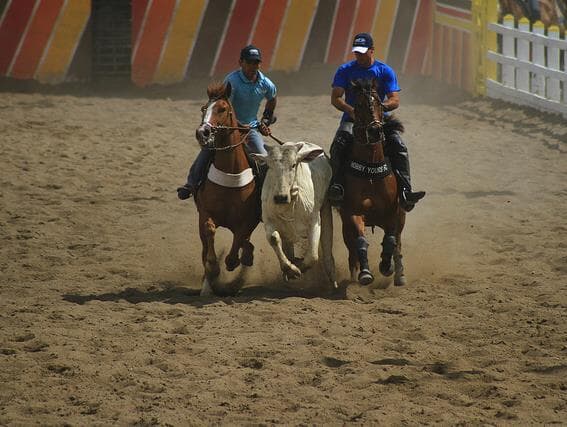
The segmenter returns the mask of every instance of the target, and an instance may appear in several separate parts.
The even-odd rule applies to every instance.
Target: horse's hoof
[[[243,256],[240,261],[243,266],[249,267],[253,266],[253,256],[249,257],[245,257]]]
[[[374,278],[370,271],[368,270],[363,270],[359,273],[358,277],[358,281],[361,285],[365,286],[370,284],[373,282]]]
[[[230,272],[236,269],[240,264],[240,260],[237,258],[232,259],[226,258],[225,260],[225,264],[228,271]]]
[[[394,285],[397,286],[405,286],[407,283],[405,276],[399,276],[394,278]]]
[[[393,266],[391,262],[387,263],[383,261],[379,263],[379,270],[381,274],[387,277],[391,276],[393,274],[394,270]]]

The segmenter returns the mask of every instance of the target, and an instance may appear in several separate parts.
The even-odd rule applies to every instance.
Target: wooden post
[[[557,79],[549,78],[547,84],[547,95],[550,100],[561,102],[561,94],[560,81]],[[548,68],[559,71],[560,69],[560,49],[552,47],[548,48]],[[555,25],[548,27],[548,37],[552,39],[559,39],[559,27]]]
[[[529,92],[529,71],[521,66],[517,71],[516,77],[517,79],[516,81],[517,89],[527,92]],[[517,55],[518,59],[526,62],[530,62],[530,42],[525,39],[517,39]],[[522,17],[519,22],[518,30],[526,32],[530,32],[530,24],[528,18]]]
[[[473,89],[475,95],[486,95],[486,79],[496,80],[497,76],[497,64],[487,60],[487,53],[489,50],[497,52],[497,34],[488,30],[488,23],[497,23],[498,15],[498,0],[472,0],[472,17],[474,30],[473,39],[472,59],[470,61],[471,66],[475,67],[473,71]]]
[[[506,86],[511,88],[515,88],[515,67],[511,65],[503,65],[502,70],[502,83]],[[510,58],[516,58],[515,49],[515,36],[505,35],[503,37],[503,55]],[[504,17],[503,22],[503,26],[514,29],[515,25],[514,20],[514,15],[509,14]]]
[[[545,80],[545,76],[537,73],[532,73],[532,88],[534,93],[542,97],[546,96]],[[545,68],[545,47],[542,43],[534,42],[532,52],[533,50],[533,60],[534,64],[544,66]],[[533,33],[541,35],[544,35],[545,30],[544,25],[541,21],[537,21],[533,26]]]

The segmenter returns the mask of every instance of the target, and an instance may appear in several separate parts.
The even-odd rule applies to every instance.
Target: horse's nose
[[[211,133],[211,129],[209,125],[205,124],[203,124],[198,128],[196,132],[196,136],[199,141],[203,142],[207,139],[208,139]]]
[[[287,195],[275,195],[274,198],[274,202],[277,204],[284,204],[289,203],[289,196]]]

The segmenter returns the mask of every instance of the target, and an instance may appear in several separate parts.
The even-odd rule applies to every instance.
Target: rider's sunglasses
[[[260,63],[262,61],[256,60],[245,60],[244,62],[247,64],[251,65],[255,65]]]

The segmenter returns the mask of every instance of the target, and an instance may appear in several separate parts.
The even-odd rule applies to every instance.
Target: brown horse
[[[567,10],[567,0],[537,0],[537,8],[534,8],[532,3],[528,0],[499,0],[500,12],[501,17],[510,14],[514,15],[516,20],[525,17],[532,22],[539,20],[547,27],[554,25],[558,25],[564,31],[564,24],[563,20],[566,18]]]
[[[343,227],[343,238],[349,252],[349,267],[352,281],[356,280],[357,270],[359,283],[363,285],[370,284],[374,279],[368,264],[368,242],[365,236],[365,226],[378,226],[384,230],[381,258],[379,269],[383,275],[390,276],[394,271],[392,260],[393,255],[395,266],[394,285],[405,285],[405,280],[401,250],[401,235],[405,222],[405,213],[398,203],[398,188],[395,176],[384,154],[384,143],[389,132],[403,131],[403,127],[397,119],[387,117],[384,122],[383,108],[378,96],[376,80],[360,80],[353,83],[355,96],[353,133],[354,139],[348,159],[345,181],[345,197],[340,210]]]
[[[214,245],[216,228],[221,227],[227,228],[234,234],[231,248],[225,259],[226,269],[231,272],[241,264],[248,267],[253,265],[253,246],[249,238],[260,221],[261,214],[258,189],[244,149],[248,130],[238,125],[232,105],[229,101],[231,86],[220,83],[213,83],[207,88],[208,102],[202,109],[202,121],[196,132],[197,139],[204,149],[215,150],[215,156],[206,180],[198,189],[195,199],[199,215],[199,231],[202,244],[202,260],[205,270],[201,292],[201,296],[210,295],[213,291],[213,286],[220,273],[220,269]]]

